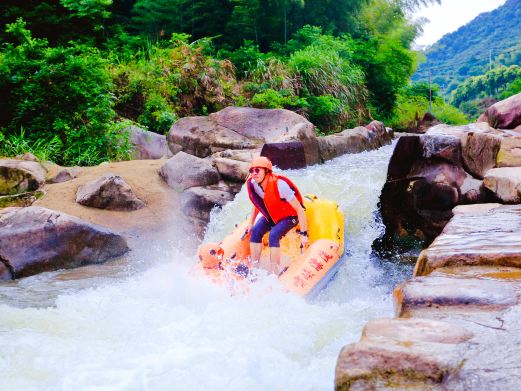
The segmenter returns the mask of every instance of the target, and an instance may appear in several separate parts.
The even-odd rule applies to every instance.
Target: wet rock
[[[7,159],[0,159],[0,195],[12,195],[37,190],[45,181],[46,170],[37,162],[21,160]]]
[[[452,216],[452,209],[458,205],[470,203],[481,203],[494,201],[495,197],[483,184],[481,179],[487,170],[496,166],[501,153],[501,144],[505,139],[512,138],[511,134],[492,129],[485,123],[460,126],[439,125],[430,129],[426,134],[418,136],[402,136],[398,141],[389,163],[387,179],[380,196],[380,211],[386,228],[384,236],[375,243],[375,249],[379,251],[389,249],[403,237],[418,239],[428,245],[439,234]]]
[[[76,195],[76,202],[82,205],[92,207],[111,210],[130,211],[140,209],[146,206],[144,202],[137,198],[130,186],[126,183],[122,177],[109,173],[104,175],[100,178],[94,181],[86,183],[78,188]]]
[[[427,311],[453,311],[463,312],[474,311],[495,311],[517,304],[517,295],[511,284],[490,280],[466,278],[462,279],[431,276],[426,277],[417,277],[403,283],[396,287],[393,294],[395,305],[396,316],[405,317],[414,315],[418,316]]]
[[[235,194],[231,188],[221,181],[219,184],[211,186],[199,187],[193,187],[186,190],[181,197],[181,206],[182,210],[186,215],[203,221],[207,223],[210,218],[210,213],[213,208],[220,207],[233,200]]]
[[[521,205],[503,205],[493,204],[480,206],[457,207],[454,211],[454,216],[446,226],[442,234],[435,239],[431,245],[420,254],[414,272],[416,276],[426,275],[438,268],[449,266],[484,265],[521,267],[521,243],[519,235],[521,231]]]
[[[419,390],[431,390],[440,389],[441,384],[452,374],[457,372],[458,368],[461,364],[461,359],[457,357],[453,345],[413,342],[407,343],[379,338],[372,340],[367,340],[345,346],[339,354],[335,371],[335,390],[373,390],[396,389]]]
[[[487,122],[492,127],[498,129],[513,129],[520,125],[521,125],[521,93],[519,93],[499,102],[498,102],[491,106],[478,118],[477,122]]]
[[[339,133],[321,137],[319,139],[320,156],[323,161],[329,160],[335,157],[350,153],[357,153],[378,148],[386,144],[390,143],[394,136],[392,132],[387,129],[384,124],[378,121],[373,121],[365,127],[360,126],[353,129],[347,129]]]
[[[132,147],[132,151],[131,151],[133,159],[152,159],[169,158],[173,156],[173,155],[168,146],[167,140],[165,135],[161,135],[153,132],[147,131],[136,126],[132,125],[127,129]]]
[[[390,128],[386,128],[383,122],[374,120],[364,127],[369,130],[371,139],[372,139],[374,145],[380,147],[390,142],[394,136],[394,134]]]
[[[262,148],[260,155],[266,157],[277,167],[284,170],[289,169],[297,169],[306,167],[307,165],[304,147],[303,143],[298,141],[293,142],[273,143],[266,143]]]
[[[231,181],[243,183],[246,179],[249,173],[249,163],[244,162],[236,160],[225,158],[214,158],[214,162],[217,169],[222,177]]]
[[[369,132],[361,127],[354,129],[348,129],[336,134],[325,136],[319,138],[319,145],[321,160],[326,161],[332,159],[343,154],[361,152],[370,149]]]
[[[0,279],[10,279],[26,277],[38,273],[66,268],[72,268],[94,263],[101,263],[123,254],[128,251],[126,240],[121,236],[103,227],[88,223],[80,219],[66,214],[35,206],[24,208],[8,208],[0,213],[0,261],[3,265],[0,269]]]
[[[497,155],[501,146],[501,138],[496,134],[473,132],[469,132],[462,136],[462,157],[465,168],[469,173],[478,178],[483,179],[486,172],[490,169],[496,166]]]
[[[413,341],[430,342],[450,344],[458,344],[466,341],[473,337],[473,333],[457,325],[441,321],[426,319],[406,319],[380,318],[368,322],[365,326],[362,333],[362,340],[381,338],[385,338],[403,342]]]
[[[185,117],[176,122],[172,127],[168,135],[168,142],[171,150],[180,146],[184,152],[200,157],[206,157],[214,153],[228,149],[236,150],[241,149],[258,149],[265,143],[299,141],[303,143],[307,164],[316,164],[319,160],[318,143],[313,125],[303,117],[289,110],[275,109],[268,110],[240,107],[228,107],[218,112],[211,114],[207,117]]]
[[[457,166],[461,163],[461,140],[459,135],[447,134],[449,135],[433,133],[429,131],[419,139],[422,150],[422,157],[425,159],[439,159]]]
[[[489,170],[486,175],[483,183],[486,188],[493,192],[498,199],[505,203],[517,203],[521,202],[521,167],[506,167],[502,168],[497,168]]]
[[[178,191],[183,191],[188,188],[193,187],[207,186],[215,184],[219,181],[219,173],[209,160],[199,158],[183,152],[179,152],[167,161],[160,169],[159,174],[169,186]]]

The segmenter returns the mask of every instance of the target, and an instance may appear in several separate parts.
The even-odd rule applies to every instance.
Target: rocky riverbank
[[[362,334],[361,341],[344,347],[337,362],[335,386],[337,390],[388,389],[449,390],[491,389],[516,390],[520,383],[518,356],[518,347],[521,342],[521,306],[519,300],[521,289],[521,205],[484,204],[457,207],[452,218],[442,233],[421,255],[417,262],[414,277],[394,289],[396,319],[378,319],[367,324]]]
[[[101,164],[95,167],[61,167],[49,162],[40,162],[32,155],[0,160],[0,279],[15,279],[43,272],[104,262],[127,252],[147,241],[164,240],[168,233],[195,243],[204,230],[209,219],[210,211],[231,201],[240,190],[247,175],[249,160],[261,154],[270,157],[279,168],[298,168],[318,163],[346,153],[354,153],[377,148],[391,141],[392,135],[381,122],[374,121],[366,126],[347,130],[337,135],[318,137],[313,124],[297,114],[286,110],[265,110],[230,107],[207,117],[194,117],[184,118],[173,125],[167,138],[131,127],[129,131],[134,148],[133,157],[154,159]],[[107,252],[107,246],[114,247]]]
[[[499,104],[482,118],[488,122],[459,127],[435,126],[421,136],[408,136],[400,138],[389,165],[388,180],[382,192],[382,214],[387,225],[386,240],[392,242],[399,236],[414,236],[431,244],[418,257],[413,278],[396,287],[393,294],[396,318],[371,320],[364,328],[360,342],[345,346],[340,353],[336,366],[335,388],[339,390],[372,390],[395,389],[422,390],[517,390],[521,381],[519,373],[518,354],[521,341],[521,208],[519,204],[521,134],[518,129],[493,129],[492,125],[500,123],[515,127],[521,123],[521,94],[510,101],[520,101],[518,106]],[[502,112],[504,107],[509,107],[510,111]]]

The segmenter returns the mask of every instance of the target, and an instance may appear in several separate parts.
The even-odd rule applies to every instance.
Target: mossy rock
[[[44,182],[46,171],[39,163],[35,162],[10,159],[2,159],[0,162],[0,195],[13,195],[20,194],[37,190]]]
[[[29,192],[18,194],[12,195],[0,196],[0,208],[11,207],[26,207],[32,205],[36,200],[41,198],[44,194],[43,191],[35,191],[33,192]]]

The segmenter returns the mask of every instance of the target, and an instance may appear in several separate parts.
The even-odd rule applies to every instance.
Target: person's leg
[[[278,274],[280,266],[280,239],[285,236],[287,232],[297,225],[298,221],[298,217],[288,217],[278,222],[271,230],[269,235],[270,257],[272,271],[277,274]]]
[[[260,258],[262,247],[262,239],[266,232],[270,231],[271,225],[263,215],[257,221],[253,227],[250,239],[250,246],[251,256],[252,262],[258,262]]]

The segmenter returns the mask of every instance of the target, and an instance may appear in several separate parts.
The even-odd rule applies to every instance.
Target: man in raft
[[[249,171],[249,176],[246,181],[249,198],[254,206],[252,216],[246,232],[251,232],[250,245],[252,263],[259,262],[262,248],[262,238],[269,230],[270,264],[268,270],[276,274],[280,273],[280,239],[298,223],[300,227],[300,235],[301,247],[306,247],[309,243],[307,229],[307,223],[301,194],[291,180],[282,175],[273,173],[271,161],[265,157],[259,157],[252,160]],[[261,216],[257,221],[257,217],[260,212]]]

